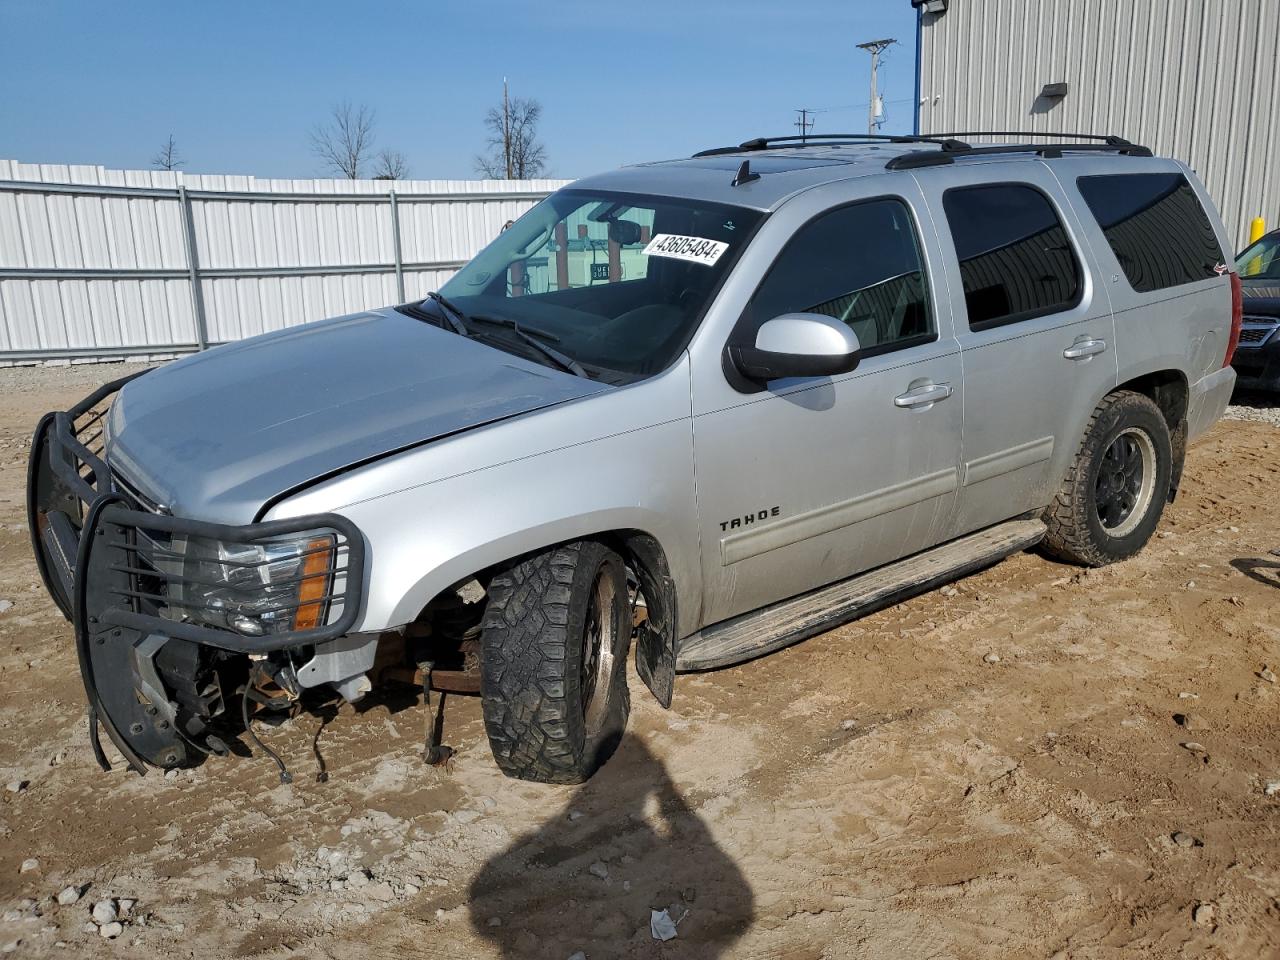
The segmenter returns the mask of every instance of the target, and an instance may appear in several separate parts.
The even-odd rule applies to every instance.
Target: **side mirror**
[[[736,370],[749,380],[763,382],[784,378],[832,376],[849,372],[857,367],[860,357],[860,346],[857,336],[849,326],[829,316],[811,313],[792,313],[779,316],[764,323],[758,330],[754,346],[730,346],[730,358]]]

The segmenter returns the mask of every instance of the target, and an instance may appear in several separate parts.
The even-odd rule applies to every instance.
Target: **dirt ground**
[[[634,679],[631,729],[618,754],[584,787],[552,788],[504,779],[490,759],[475,699],[450,697],[444,739],[458,750],[450,770],[421,764],[422,707],[381,701],[343,709],[327,723],[306,714],[262,733],[294,769],[295,783],[282,786],[265,757],[218,760],[171,777],[98,771],[91,756],[70,630],[43,593],[29,551],[22,499],[29,432],[41,411],[65,407],[122,367],[0,372],[0,598],[13,603],[0,614],[0,835],[0,945],[18,956],[536,958],[817,958],[1280,957],[1280,792],[1267,797],[1265,783],[1280,780],[1280,689],[1266,668],[1280,672],[1279,545],[1280,434],[1274,422],[1224,422],[1190,451],[1182,493],[1139,558],[1099,571],[1078,571],[1029,554],[755,663],[678,680],[673,709],[662,711]],[[106,941],[89,922],[90,906],[106,897],[136,899],[120,937]],[[648,930],[653,906],[681,919],[677,938],[660,945]],[[311,740],[316,735],[331,778],[318,784]],[[77,904],[52,900],[67,885],[88,886]]]

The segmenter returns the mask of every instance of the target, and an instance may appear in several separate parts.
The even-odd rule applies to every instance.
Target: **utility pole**
[[[513,163],[510,118],[507,79],[504,75],[503,114],[503,134],[506,175],[507,180],[513,179]]]
[[[800,132],[802,142],[814,124],[813,120],[808,118],[811,111],[806,108],[797,108],[798,119],[794,124]]]
[[[871,55],[870,94],[868,117],[868,134],[875,134],[877,128],[882,121],[879,108],[878,79],[878,70],[880,55],[883,50],[896,43],[896,39],[888,38],[857,44],[858,48],[868,51]]]

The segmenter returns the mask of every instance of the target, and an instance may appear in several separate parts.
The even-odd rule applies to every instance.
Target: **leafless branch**
[[[166,141],[151,161],[153,167],[163,170],[172,171],[184,166],[185,162],[178,153],[174,136],[171,133]]]
[[[364,105],[354,108],[347,101],[332,108],[330,120],[313,128],[311,135],[312,151],[328,169],[341,176],[350,179],[359,179],[364,165],[371,160],[374,143],[375,112]]]
[[[402,180],[408,178],[409,172],[407,160],[401,152],[390,150],[381,150],[377,156],[374,166],[373,179],[390,180]]]
[[[484,123],[489,133],[486,139],[487,154],[475,156],[474,163],[475,170],[487,178],[504,179],[508,176],[508,154],[510,158],[510,176],[514,179],[532,179],[543,175],[547,168],[547,156],[545,147],[538,138],[537,131],[542,111],[540,103],[535,99],[515,98],[509,101],[505,117],[502,104],[488,111]]]

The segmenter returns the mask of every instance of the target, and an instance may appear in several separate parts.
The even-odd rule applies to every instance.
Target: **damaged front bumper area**
[[[108,402],[124,381],[116,381],[69,410],[43,417],[34,438],[28,477],[28,514],[37,563],[50,595],[74,625],[79,664],[89,704],[93,746],[100,765],[108,766],[96,733],[99,722],[134,771],[190,765],[203,755],[228,753],[225,737],[234,733],[234,713],[223,700],[235,691],[258,699],[271,688],[294,696],[316,671],[316,650],[348,647],[358,615],[365,568],[364,540],[350,520],[329,514],[234,526],[171,517],[159,506],[145,502],[109,473],[100,439]]]

